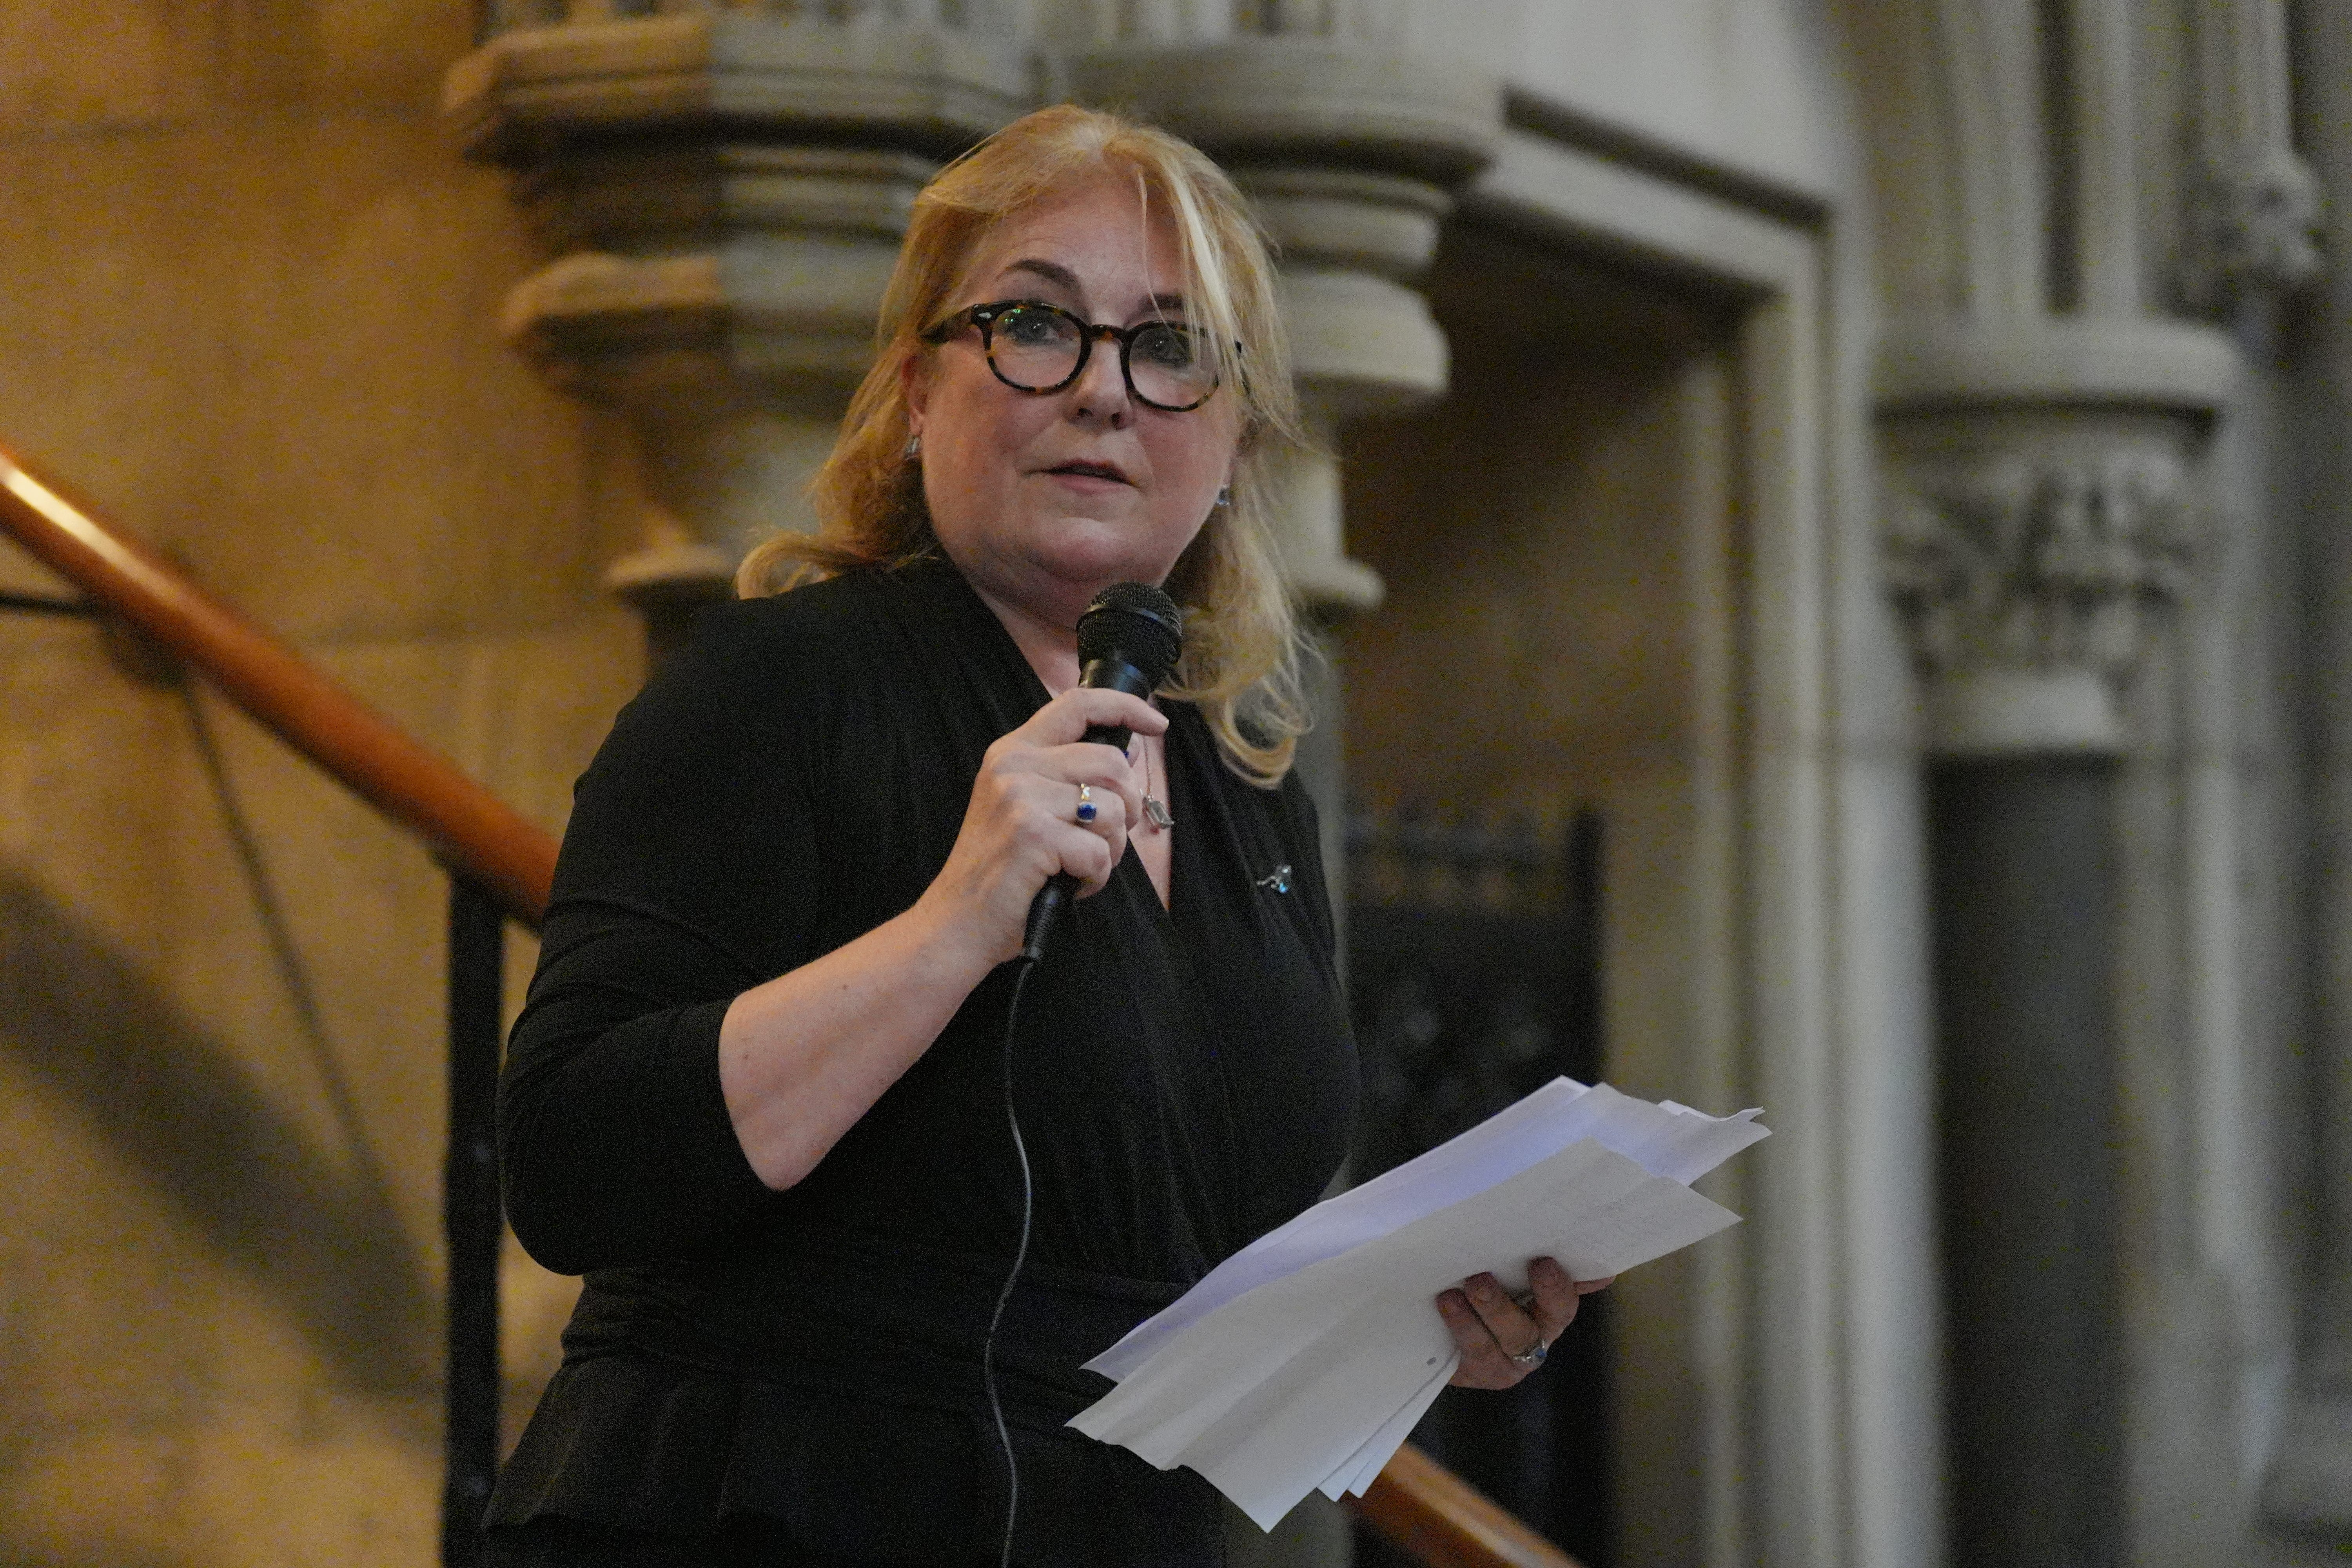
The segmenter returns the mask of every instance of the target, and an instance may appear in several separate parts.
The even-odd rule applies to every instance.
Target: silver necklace
[[[1149,791],[1152,776],[1150,752],[1146,746],[1146,789],[1142,798],[1146,816],[1157,828],[1164,831],[1173,827],[1174,820],[1165,803]]]
[[[1150,747],[1145,744],[1146,786],[1143,800],[1145,816],[1156,828],[1164,831],[1173,828],[1174,819],[1165,801],[1150,793],[1150,786],[1152,776],[1151,760]]]

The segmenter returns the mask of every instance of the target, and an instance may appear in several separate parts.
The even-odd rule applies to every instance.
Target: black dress
[[[716,1038],[732,997],[845,943],[911,905],[950,854],[985,748],[1047,700],[1015,644],[952,567],[940,563],[856,574],[704,614],[694,641],[631,703],[578,787],[529,1003],[515,1029],[499,1104],[506,1199],[517,1236],[549,1268],[587,1275],[559,1370],[499,1485],[489,1523],[564,1521],[709,1542],[723,1528],[854,1560],[938,1563],[995,1557],[1005,1477],[979,1372],[982,1337],[1017,1239],[1021,1184],[1003,1109],[1010,967],[980,984],[937,1040],[798,1185],[775,1194],[754,1176],[731,1130],[719,1089]],[[1295,779],[1265,792],[1227,770],[1197,711],[1171,703],[1166,751],[1175,834],[1169,907],[1130,852],[1102,893],[1079,902],[1024,995],[1012,1076],[1036,1186],[1031,1259],[997,1342],[998,1381],[1021,1466],[1018,1560],[1045,1568],[1217,1562],[1220,1510],[1206,1484],[1062,1427],[1110,1384],[1078,1367],[1242,1246],[1313,1202],[1341,1161],[1357,1086],[1310,804]]]

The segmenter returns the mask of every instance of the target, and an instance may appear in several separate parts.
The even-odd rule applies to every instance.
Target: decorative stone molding
[[[1009,39],[940,23],[897,19],[894,7],[850,3],[835,6],[701,7],[675,14],[615,20],[581,19],[500,33],[452,68],[445,87],[445,106],[477,155],[519,163],[538,163],[558,143],[597,133],[635,133],[656,129],[771,136],[782,132],[940,152],[992,130],[1029,106],[1034,82],[1025,51]]]
[[[693,605],[726,595],[740,554],[768,531],[807,522],[803,491],[872,352],[873,323],[915,195],[945,157],[1025,110],[1033,79],[1025,53],[1008,40],[909,16],[910,8],[844,4],[807,16],[796,5],[663,7],[665,15],[633,17],[581,0],[568,6],[504,6],[505,29],[449,73],[446,106],[475,155],[516,168],[518,199],[555,260],[512,291],[503,324],[517,346],[562,391],[627,416],[637,436],[647,497],[643,544],[611,567],[608,584],[645,612],[657,644]]]
[[[1491,161],[1501,132],[1501,85],[1485,72],[1465,63],[1399,53],[1379,45],[1325,36],[1254,36],[1204,43],[1123,43],[1060,58],[1050,79],[1069,95],[1110,105],[1130,104],[1178,134],[1209,148],[1231,166],[1303,164],[1393,172],[1451,186],[1467,180]]]
[[[1425,270],[1434,248],[1438,222],[1450,203],[1441,189],[1408,178],[1307,169],[1244,170],[1240,175],[1284,256],[1282,294],[1310,448],[1291,456],[1281,549],[1293,591],[1322,619],[1332,622],[1376,606],[1384,590],[1375,572],[1345,555],[1343,497],[1336,453],[1343,423],[1366,414],[1405,409],[1444,394],[1449,350],[1423,298],[1404,283]]]
[[[2119,749],[2126,739],[2115,689],[2140,660],[2152,615],[2179,601],[2187,591],[2199,516],[2180,454],[2161,439],[2106,439],[2032,452],[1996,449],[1916,457],[1893,463],[1885,543],[1888,584],[1910,630],[1915,657],[1928,685],[1931,744],[1941,753]]]
[[[2228,336],[2207,325],[2151,319],[2032,317],[2006,321],[1896,320],[1882,334],[1874,360],[1874,400],[1882,422],[1930,414],[2039,408],[2062,418],[2071,410],[2150,410],[2194,418],[2209,417],[2229,399],[2242,371],[2239,353]]]
[[[2207,300],[2252,289],[2284,294],[2303,288],[2315,277],[2323,265],[2319,237],[2323,210],[2319,183],[2308,164],[2290,149],[2273,147],[2257,150],[2208,174],[2200,198],[2199,242],[2207,269],[2200,292]]]
[[[506,307],[505,330],[558,386],[593,402],[674,416],[792,378],[854,379],[870,358],[874,319],[914,195],[936,166],[929,160],[899,153],[724,147],[641,158],[604,157],[567,162],[533,184],[531,205],[550,208],[541,225],[567,254],[515,289]]]
[[[1292,589],[1319,619],[1333,622],[1377,605],[1382,591],[1376,574],[1346,555],[1337,444],[1346,420],[1409,408],[1444,395],[1448,369],[1447,344],[1413,283],[1427,270],[1453,190],[1491,161],[1502,132],[1501,87],[1494,79],[1465,65],[1400,54],[1381,40],[1386,12],[1378,6],[1266,1],[1240,18],[1255,33],[1211,41],[1124,41],[1056,59],[1048,76],[1060,90],[1090,101],[1133,108],[1205,148],[1248,190],[1281,256],[1283,301],[1311,447],[1290,458],[1280,546]]]
[[[2192,302],[2209,307],[2252,289],[2284,293],[2302,287],[2318,273],[2323,256],[2316,237],[2323,212],[2319,183],[2293,144],[2291,64],[2285,0],[2199,0],[2192,9],[2198,60],[2197,147],[2202,175],[2191,192],[2190,275],[2186,291]]]

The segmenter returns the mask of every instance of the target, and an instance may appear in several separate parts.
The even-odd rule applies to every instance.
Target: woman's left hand
[[[1489,1272],[1476,1275],[1435,1298],[1436,1305],[1460,1349],[1461,1362],[1450,1382],[1454,1386],[1496,1389],[1511,1388],[1541,1364],[1542,1354],[1574,1319],[1581,1296],[1607,1288],[1612,1278],[1573,1282],[1557,1260],[1548,1257],[1530,1261],[1528,1294],[1515,1300]]]

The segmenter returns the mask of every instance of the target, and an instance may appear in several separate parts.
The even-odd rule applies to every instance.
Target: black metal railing
[[[1601,1074],[1601,946],[1603,822],[1593,809],[1561,811],[1551,819],[1411,802],[1391,812],[1350,811],[1348,821],[1349,978],[1363,1086],[1354,1169],[1359,1180],[1375,1175],[1484,1121],[1559,1074],[1591,1082]],[[1554,1349],[1549,1373],[1504,1394],[1443,1394],[1415,1431],[1413,1442],[1490,1498],[1596,1568],[1608,1568],[1613,1545],[1609,1505],[1610,1302],[1594,1296]],[[1411,1563],[1411,1553],[1367,1536],[1359,1540],[1358,1563],[1371,1568]]]
[[[496,1150],[495,1103],[501,1053],[506,916],[496,901],[460,874],[451,874],[447,929],[448,1136],[445,1163],[444,1217],[447,1256],[446,1456],[441,1558],[445,1568],[471,1568],[479,1557],[481,1520],[494,1484],[499,1458],[500,1418],[499,1268],[504,1230]]]

